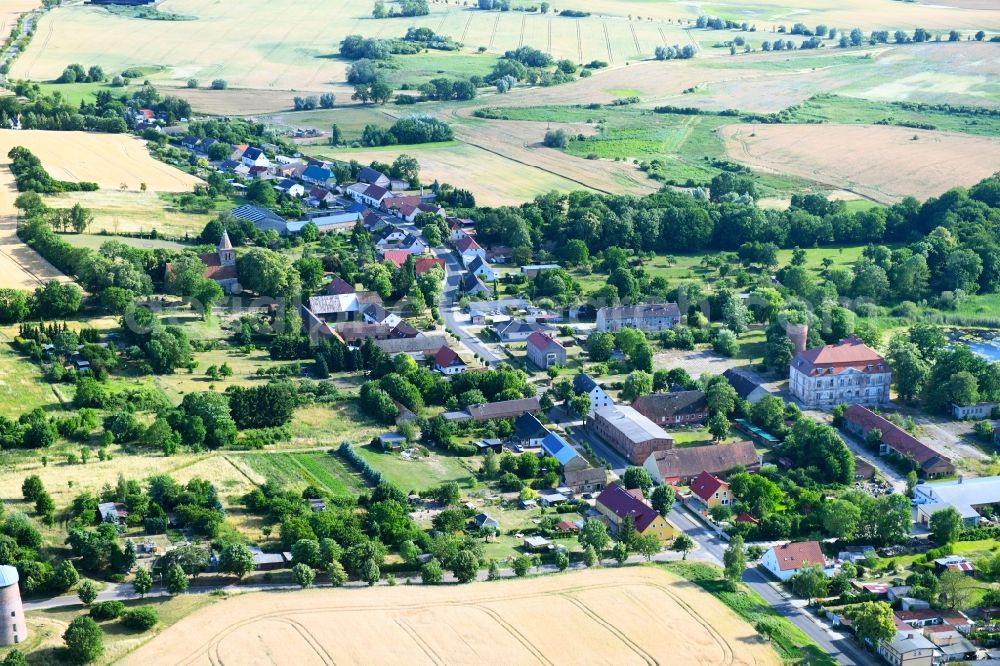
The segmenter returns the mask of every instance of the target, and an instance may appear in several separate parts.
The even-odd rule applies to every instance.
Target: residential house
[[[624,328],[634,328],[649,333],[662,331],[671,329],[679,324],[681,320],[681,314],[677,303],[663,303],[661,304],[644,304],[625,306],[600,308],[597,312],[596,330],[607,332],[616,332]]]
[[[460,374],[468,369],[468,365],[464,362],[454,350],[446,346],[442,346],[434,356],[434,370],[446,375]]]
[[[765,397],[771,395],[770,391],[765,388],[758,382],[742,370],[734,368],[729,368],[722,374],[734,389],[742,400],[755,404]]]
[[[525,341],[533,334],[537,332],[543,333],[551,330],[551,327],[544,324],[527,322],[518,320],[496,323],[493,328],[495,332],[502,342],[518,342]]]
[[[302,197],[305,193],[305,189],[303,185],[293,180],[287,178],[280,180],[278,184],[274,186],[275,190],[296,198]]]
[[[970,405],[961,405],[954,403],[951,404],[951,411],[953,418],[960,420],[977,420],[990,419],[997,410],[998,406],[998,402],[980,402]]]
[[[513,431],[511,439],[522,446],[528,448],[533,448],[540,447],[543,439],[550,433],[544,426],[533,414],[525,413],[518,417],[513,424]]]
[[[368,323],[387,326],[394,327],[402,322],[401,317],[387,310],[381,303],[375,302],[370,302],[361,309],[361,313],[364,321]]]
[[[396,249],[399,244],[408,234],[402,229],[392,225],[387,225],[378,232],[373,239],[376,249],[382,250],[389,249]]]
[[[897,631],[894,638],[890,641],[881,641],[877,647],[878,654],[887,662],[893,666],[934,666],[938,653],[935,645],[920,633],[913,631]]]
[[[349,188],[348,194],[353,195],[353,198],[367,205],[377,208],[383,206],[384,202],[393,197],[389,190],[377,185],[369,185],[362,191],[356,191]]]
[[[420,236],[415,234],[407,234],[399,243],[398,248],[412,255],[421,255],[427,252],[428,246]]]
[[[455,245],[464,266],[470,266],[471,262],[477,257],[485,260],[485,250],[470,236],[465,236],[457,241]]]
[[[314,185],[323,186],[332,178],[333,174],[330,168],[318,165],[311,164],[302,172],[301,179],[306,182]]]
[[[662,426],[696,424],[704,423],[708,417],[708,409],[706,396],[704,392],[699,390],[692,390],[642,396],[635,400],[632,405],[634,409],[656,423]]]
[[[541,440],[541,451],[543,455],[552,457],[559,461],[560,471],[583,469],[590,466],[587,462],[565,439],[555,432],[550,432]]]
[[[695,479],[690,486],[693,495],[706,509],[710,509],[716,506],[728,506],[732,503],[728,483],[703,470]]]
[[[551,336],[541,331],[534,331],[527,338],[527,358],[538,367],[544,369],[555,366],[565,366],[567,361],[567,349]]]
[[[833,567],[828,564],[817,541],[809,541],[805,542],[794,542],[781,545],[776,545],[766,551],[761,561],[761,565],[781,581],[786,581],[809,566],[818,566],[822,568],[825,574],[829,576],[833,576]]]
[[[673,539],[678,532],[677,528],[645,501],[641,489],[626,489],[616,483],[608,486],[601,492],[596,501],[595,507],[607,523],[612,533],[617,534],[623,522],[628,518],[632,518],[636,532],[641,535],[654,534],[663,542]]]
[[[486,529],[493,530],[498,530],[500,526],[498,521],[494,518],[485,513],[480,513],[473,518],[473,522],[476,528],[480,530]]]
[[[384,188],[388,188],[390,185],[390,180],[388,176],[370,167],[364,167],[360,169],[358,176],[358,180],[369,185],[375,185]]]
[[[474,231],[472,220],[465,220],[451,217],[447,219],[447,225],[449,229],[449,233],[448,240],[454,243],[462,239],[472,235],[469,231]]]
[[[421,275],[431,270],[434,266],[438,266],[443,272],[445,269],[445,262],[443,259],[436,257],[421,257],[415,259],[415,272],[417,275]]]
[[[656,452],[647,458],[643,465],[654,481],[660,484],[687,485],[702,472],[722,477],[735,468],[743,468],[749,471],[755,471],[759,469],[761,461],[753,442],[745,441],[736,443],[677,448]]]
[[[280,235],[287,235],[286,221],[269,209],[253,205],[247,204],[232,209],[230,212],[233,217],[251,222],[259,230],[263,232],[273,230]]]
[[[875,430],[880,431],[880,455],[887,455],[891,453],[906,459],[911,459],[922,476],[929,478],[954,474],[955,468],[950,459],[932,449],[901,428],[859,404],[851,404],[845,412],[843,419],[844,429],[864,440]]]
[[[597,409],[614,405],[614,400],[588,375],[584,373],[579,373],[574,377],[573,384],[573,390],[575,395],[588,394],[591,403],[590,412],[591,415]]]
[[[254,147],[248,147],[243,153],[241,157],[242,164],[251,168],[258,167],[262,167],[266,168],[270,166],[270,161],[267,157],[262,149]]]
[[[851,336],[836,344],[805,350],[796,354],[791,363],[789,373],[789,391],[808,408],[831,408],[840,403],[855,404],[882,405],[889,402],[892,372],[883,356],[863,343],[859,338]]]
[[[317,207],[323,204],[329,206],[337,202],[336,196],[333,192],[321,186],[314,186],[309,190],[308,203],[312,206]]]
[[[492,282],[496,280],[496,275],[492,268],[486,260],[478,255],[474,255],[473,259],[467,266],[469,271],[473,273],[486,282]]]
[[[397,269],[403,266],[410,253],[404,250],[394,249],[385,249],[380,251],[380,253],[382,260],[393,264]]]
[[[480,295],[489,299],[492,295],[492,289],[486,285],[475,275],[471,273],[466,273],[462,275],[459,284],[459,288],[462,293],[472,296]]]
[[[642,465],[654,452],[673,449],[673,438],[660,427],[629,406],[613,405],[597,408],[587,423],[588,428],[607,442],[633,465]]]
[[[565,470],[563,473],[563,484],[577,493],[591,493],[603,490],[606,486],[608,482],[608,470],[603,466],[589,466],[579,469]]]

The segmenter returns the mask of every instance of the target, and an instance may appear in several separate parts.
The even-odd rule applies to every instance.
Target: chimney
[[[794,353],[798,354],[806,350],[809,326],[805,324],[792,324],[790,323],[785,326],[786,333],[792,341],[794,349]]]

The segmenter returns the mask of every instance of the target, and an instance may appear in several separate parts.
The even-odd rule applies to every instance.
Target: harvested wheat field
[[[16,25],[20,15],[33,10],[41,5],[41,0],[5,0],[0,6],[0,42],[6,40],[12,30]]]
[[[32,249],[21,242],[16,236],[17,214],[14,202],[18,194],[13,176],[7,164],[0,164],[0,288],[32,289],[49,280],[57,280],[64,281],[69,279]]]
[[[378,588],[298,591],[285,594],[252,594],[226,599],[181,621],[126,658],[123,663],[150,666],[161,664],[359,664],[398,663],[415,664],[571,664],[594,663],[637,664],[778,664],[777,655],[744,623],[709,595],[657,568],[631,568],[587,571],[533,579],[464,586]]]
[[[721,127],[728,157],[760,170],[791,175],[854,193],[879,203],[893,203],[907,196],[923,199],[938,195],[952,187],[972,185],[1000,170],[1000,139],[888,126],[819,124],[813,125],[736,125]]]
[[[149,191],[178,192],[190,191],[200,180],[152,158],[143,141],[131,135],[76,132],[52,132],[40,130],[0,130],[0,159],[5,160],[8,152],[13,146],[24,146],[36,155],[53,178],[71,181],[91,181],[106,189],[140,190],[140,184],[145,183]]]

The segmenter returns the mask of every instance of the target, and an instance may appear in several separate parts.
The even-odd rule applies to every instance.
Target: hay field
[[[121,662],[149,666],[161,664],[355,664],[392,663],[422,664],[527,663],[571,664],[592,663],[641,664],[778,664],[777,656],[755,631],[706,593],[660,569],[630,568],[619,570],[595,570],[534,579],[464,586],[333,589],[245,595],[223,600],[175,624]]]
[[[150,157],[144,141],[130,135],[77,132],[51,132],[40,130],[0,130],[0,154],[3,160],[13,146],[24,146],[36,155],[53,178],[71,181],[91,181],[106,189],[121,189],[138,191],[142,182],[153,192],[187,192],[202,181]]]
[[[505,156],[473,145],[461,144],[429,145],[423,146],[409,146],[384,149],[332,150],[318,147],[314,154],[344,160],[356,159],[364,165],[374,160],[390,162],[403,152],[417,159],[421,167],[421,179],[427,183],[436,179],[473,192],[479,205],[518,205],[548,191],[580,189],[581,183],[530,164],[517,162]],[[563,163],[573,159],[553,150]],[[497,146],[491,144],[491,150],[502,150]]]
[[[0,42],[6,40],[12,30],[16,25],[20,15],[38,8],[41,4],[41,0],[5,0],[0,6]]]
[[[888,126],[822,124],[818,125],[752,125],[736,124],[720,128],[729,157],[761,170],[791,175],[852,192],[881,203],[892,203],[909,195],[921,199],[939,195],[951,187],[971,185],[1000,170],[1000,139]]]
[[[148,232],[155,228],[161,234],[183,237],[186,232],[193,237],[201,233],[206,223],[213,218],[214,214],[187,213],[179,211],[168,202],[163,201],[154,192],[126,191],[105,189],[92,192],[75,192],[43,197],[46,204],[53,208],[67,208],[79,203],[93,212],[95,218],[87,230],[91,233],[106,231],[112,234],[123,233]]]

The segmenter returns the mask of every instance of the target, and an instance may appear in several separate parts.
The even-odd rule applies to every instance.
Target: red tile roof
[[[622,519],[630,515],[633,516],[636,530],[641,533],[655,520],[658,514],[653,507],[644,501],[641,489],[628,490],[617,484],[613,484],[606,487],[596,500],[598,504],[602,505]]]
[[[825,559],[817,541],[807,541],[774,546],[771,550],[775,553],[778,567],[780,571],[796,570],[811,565],[825,566]]]
[[[692,492],[706,502],[722,487],[729,487],[726,483],[709,473],[702,471],[696,479],[690,485]]]
[[[392,263],[397,268],[401,267],[405,262],[410,253],[404,250],[385,250],[383,253],[383,259]]]
[[[801,372],[808,375],[825,373],[829,369],[836,373],[849,369],[872,374],[888,372],[889,368],[882,356],[863,343],[859,338],[851,336],[837,344],[808,349],[797,354],[793,360],[793,366]]]
[[[475,250],[481,249],[481,247],[473,238],[466,236],[457,241],[456,246],[460,253],[470,249]]]
[[[893,451],[900,455],[912,457],[921,467],[928,471],[935,466],[945,468],[934,472],[947,471],[946,468],[953,467],[950,459],[938,453],[905,431],[881,416],[860,405],[855,404],[849,406],[845,412],[844,417],[845,421],[862,429],[866,433],[876,428],[881,431],[882,437],[881,441]]]
[[[750,524],[755,525],[759,524],[759,520],[747,513],[743,512],[738,515],[735,519],[735,523],[746,523]]]
[[[216,281],[220,280],[233,279],[237,277],[237,267],[234,265],[222,265],[218,253],[213,252],[200,255],[202,260],[206,267],[203,274],[205,278],[211,279]]]
[[[445,267],[445,262],[443,259],[435,257],[423,257],[415,260],[415,272],[419,275],[428,271],[435,265],[440,266],[444,271]]]
[[[564,348],[561,344],[550,336],[543,332],[539,331],[535,331],[528,336],[527,341],[528,347],[532,346],[544,352],[551,347]]]
[[[449,347],[443,345],[436,353],[434,357],[435,364],[442,368],[446,368],[456,364],[465,365],[457,353]]]

